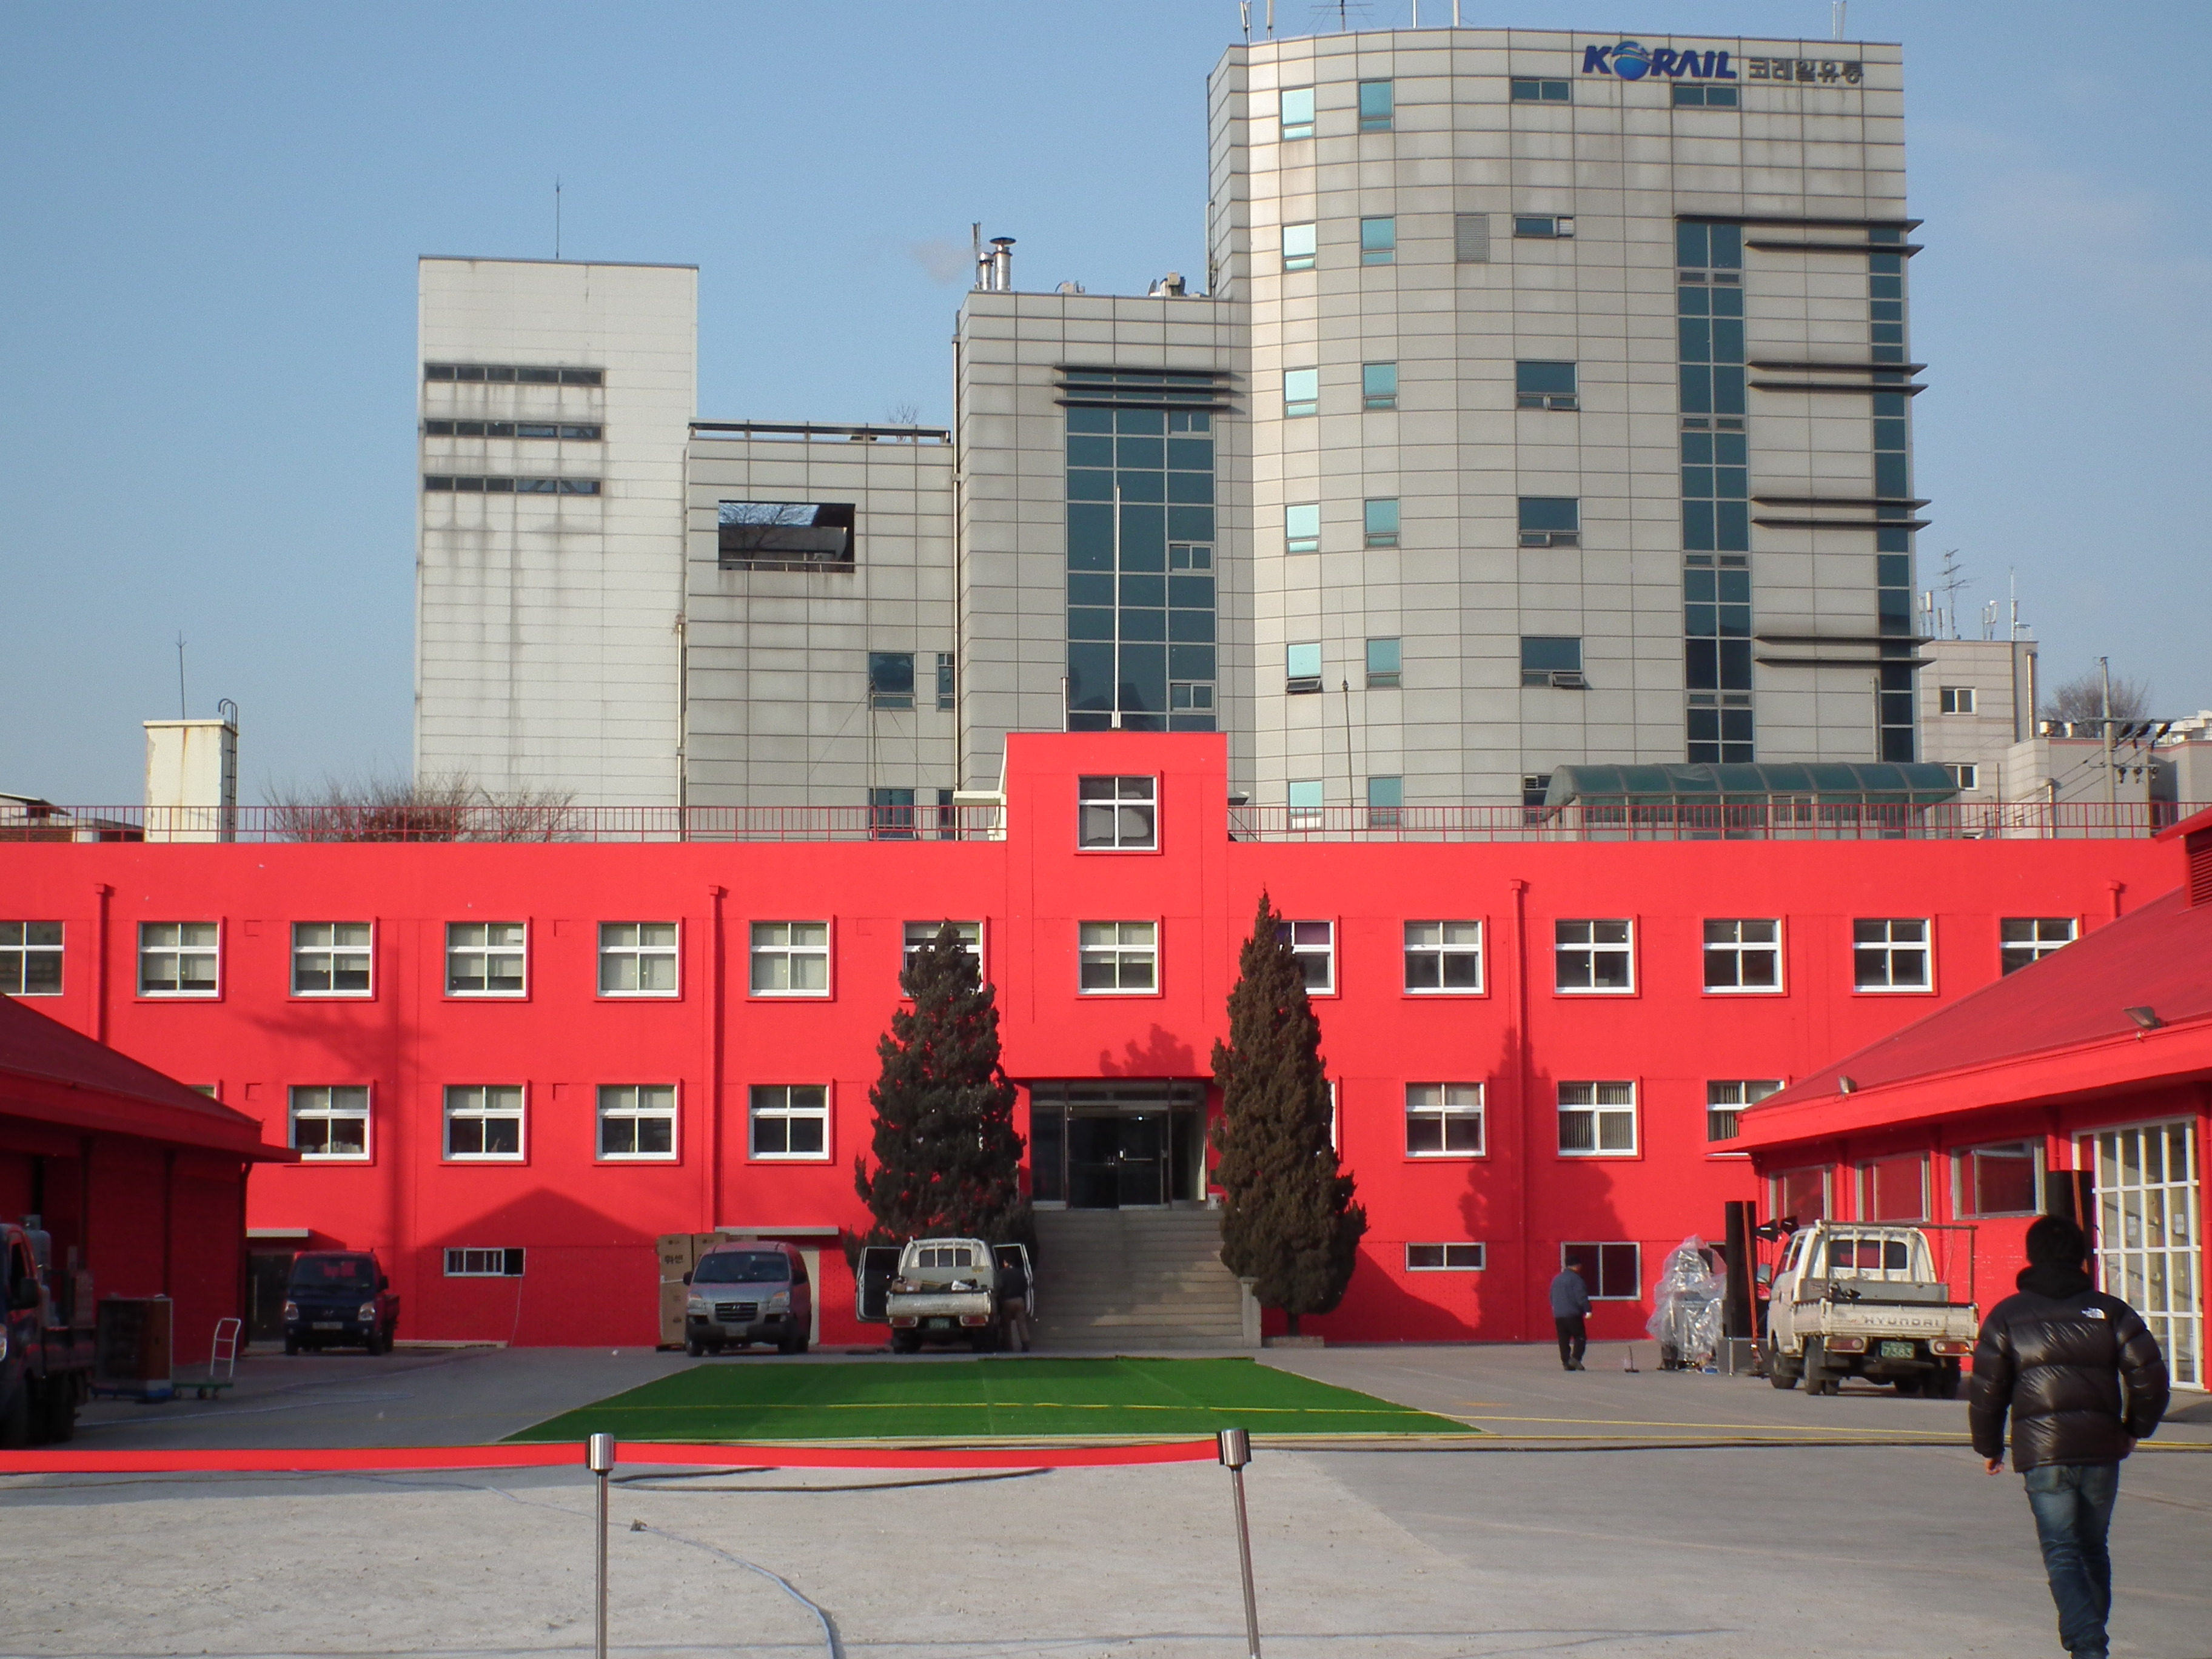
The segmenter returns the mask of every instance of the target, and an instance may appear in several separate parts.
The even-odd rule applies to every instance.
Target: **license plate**
[[[1879,1346],[1879,1356],[1885,1358],[1911,1358],[1916,1356],[1916,1346],[1910,1341],[1894,1340],[1884,1340]]]
[[[314,1322],[309,1328],[319,1331],[337,1331],[344,1328],[343,1322]]]
[[[927,1322],[928,1328],[933,1329],[947,1329],[951,1328],[953,1322],[952,1319],[943,1317],[933,1317]]]

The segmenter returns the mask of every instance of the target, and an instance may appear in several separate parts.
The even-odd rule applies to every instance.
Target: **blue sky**
[[[186,635],[191,713],[227,695],[243,706],[245,793],[407,767],[411,696],[415,257],[550,253],[553,179],[563,179],[564,255],[700,265],[703,416],[868,421],[910,402],[933,422],[949,416],[949,337],[970,220],[1017,238],[1020,285],[1135,291],[1166,269],[1202,274],[1203,78],[1237,27],[1234,0],[1064,3],[210,6],[16,4],[0,14],[0,366],[1,788],[85,804],[137,799],[143,720],[176,711],[175,635]],[[2212,110],[2189,68],[2205,15],[2193,5],[1853,3],[1850,34],[1906,43],[1911,211],[1927,220],[1913,273],[1915,354],[1932,365],[1918,407],[1918,483],[1935,501],[1922,580],[1953,546],[1972,577],[1963,611],[2018,585],[2053,679],[2106,653],[2169,714],[2212,705],[2212,654],[2203,648],[2211,532],[2197,500],[2212,451],[2212,215],[2205,211]],[[1548,0],[1462,4],[1468,23],[1600,27],[1635,33],[1828,34],[1828,0],[1644,3],[1612,20]],[[1407,22],[1410,0],[1371,0],[1352,16],[1370,28]],[[1328,7],[1278,0],[1279,32],[1308,33]]]

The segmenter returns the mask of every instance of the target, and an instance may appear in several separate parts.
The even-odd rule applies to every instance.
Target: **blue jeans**
[[[2118,1464],[2048,1464],[2028,1470],[2024,1480],[2057,1611],[2061,1644],[2078,1659],[2104,1659],[2107,1652],[2106,1623],[2111,1609],[2111,1565],[2106,1540],[2119,1486]]]

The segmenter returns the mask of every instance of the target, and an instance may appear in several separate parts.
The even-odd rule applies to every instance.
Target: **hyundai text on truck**
[[[1954,1400],[1960,1391],[1961,1358],[1971,1353],[1978,1329],[1978,1311],[1972,1300],[1954,1299],[1952,1286],[1939,1276],[1928,1237],[1920,1227],[1820,1220],[1791,1236],[1771,1284],[1765,1364],[1771,1383],[1778,1389],[1792,1389],[1802,1378],[1809,1395],[1836,1394],[1842,1378],[1853,1376],[1895,1386],[1899,1394]]]

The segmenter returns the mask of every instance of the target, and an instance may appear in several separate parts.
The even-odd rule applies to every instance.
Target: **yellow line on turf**
[[[776,1410],[808,1411],[933,1411],[954,1409],[1063,1411],[1146,1411],[1248,1415],[1264,1414],[1373,1415],[1385,1417],[1442,1416],[1409,1407],[1208,1406],[1181,1404],[984,1401],[924,1401],[900,1400],[884,1401],[737,1401],[718,1403],[641,1403],[585,1407],[579,1411],[722,1413],[732,1412]]]
[[[1811,1425],[1743,1424],[1630,1419],[1602,1419],[1508,1415],[1480,1412],[1457,1413],[1468,1420],[1585,1425],[1615,1428],[1642,1428],[1709,1433],[1734,1431],[1779,1435],[1816,1434],[1829,1436],[1856,1435],[1893,1438],[1902,1433],[1934,1433],[1945,1431],[1894,1428],[1864,1428],[1830,1424]]]

